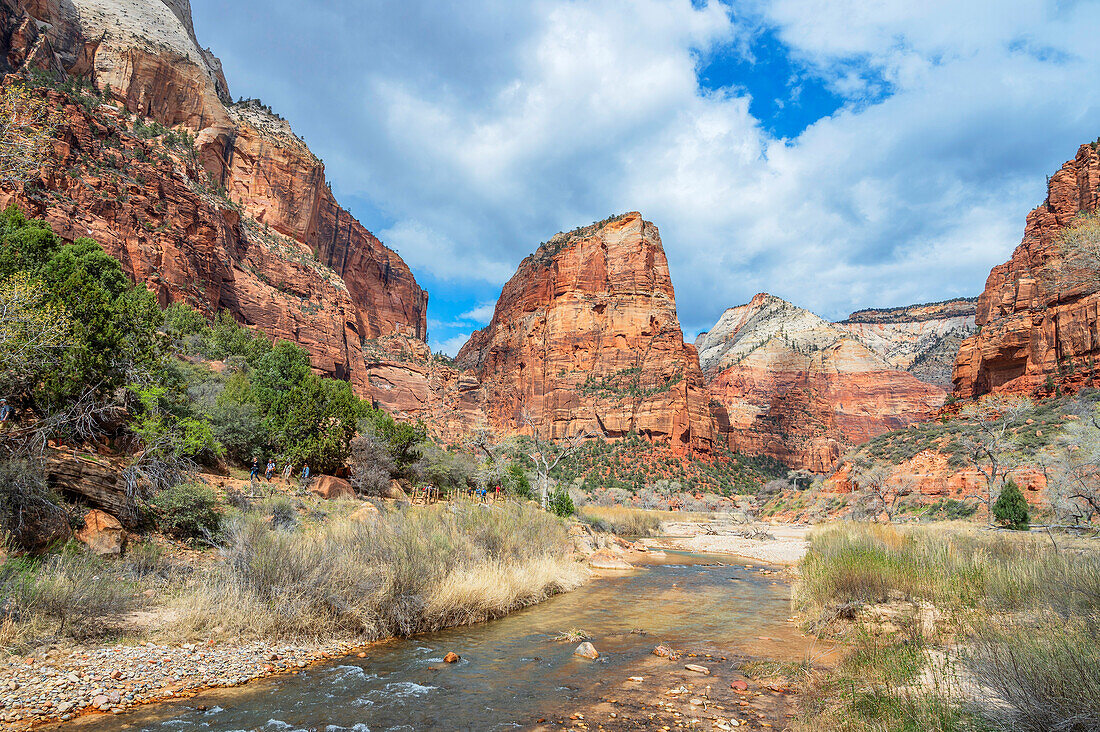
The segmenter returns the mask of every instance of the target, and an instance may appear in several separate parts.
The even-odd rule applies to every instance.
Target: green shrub
[[[1004,487],[993,506],[993,514],[998,523],[1013,530],[1027,530],[1029,526],[1029,514],[1027,502],[1016,483],[1011,478],[1005,482]]]
[[[522,466],[517,463],[511,463],[507,469],[506,474],[506,482],[510,493],[515,496],[522,499],[534,499],[534,494],[528,477]]]
[[[564,517],[572,516],[575,512],[575,506],[571,497],[566,489],[560,488],[550,493],[548,500],[548,509],[557,516]]]
[[[212,538],[220,528],[222,513],[220,501],[214,491],[205,485],[193,483],[184,483],[162,491],[156,495],[153,502],[158,514],[157,526],[167,533],[180,538],[192,539],[197,538]]]

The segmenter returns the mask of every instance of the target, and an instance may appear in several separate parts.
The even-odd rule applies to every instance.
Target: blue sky
[[[1064,0],[709,0],[493,0],[377,2],[358,0],[191,0],[198,40],[220,55],[234,96],[259,97],[283,114],[323,160],[339,200],[406,260],[431,297],[429,330],[432,347],[454,353],[471,331],[487,323],[498,293],[521,259],[550,235],[623,211],[638,210],[658,225],[670,261],[681,322],[689,341],[724,311],[765,290],[834,319],[856,309],[979,294],[991,266],[1005,260],[1020,238],[1026,213],[1045,197],[1045,177],[1100,133],[1100,44],[1095,44],[1100,2]]]

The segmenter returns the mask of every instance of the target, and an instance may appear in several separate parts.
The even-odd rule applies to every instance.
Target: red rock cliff
[[[896,368],[847,331],[777,297],[761,293],[748,304],[727,310],[712,330],[698,337],[696,344],[710,393],[719,404],[720,426],[732,450],[751,455],[766,454],[794,467],[821,473],[829,472],[848,448],[884,432],[926,419],[942,405],[946,392]]]
[[[397,334],[420,341],[426,338],[427,293],[420,289],[406,264],[336,203],[325,180],[324,167],[286,123],[256,102],[229,106],[229,92],[218,60],[195,41],[188,0],[0,0],[0,63],[9,71],[46,70],[90,79],[129,115],[117,113],[107,106],[89,110],[70,104],[58,136],[53,171],[27,189],[3,191],[4,202],[15,201],[34,215],[45,215],[63,236],[92,235],[121,260],[135,280],[148,283],[166,301],[187,299],[207,309],[227,308],[241,321],[306,347],[317,370],[352,381],[361,394],[370,393],[360,341]],[[197,134],[194,155],[159,149],[157,142],[132,135],[135,119],[132,115],[188,128]],[[68,181],[54,173],[66,170]],[[46,198],[33,193],[45,188]]]
[[[982,330],[962,343],[956,362],[953,377],[956,396],[973,397],[992,392],[1033,392],[1050,376],[1057,382],[1091,377],[1092,365],[1100,354],[1098,326],[1100,294],[1085,285],[1069,286],[1051,280],[1049,267],[1058,258],[1058,236],[1081,213],[1095,210],[1100,196],[1100,157],[1092,145],[1082,145],[1074,159],[1066,163],[1049,179],[1047,200],[1028,214],[1023,239],[1009,261],[992,269],[978,304],[977,323]]]
[[[710,451],[714,435],[705,388],[694,348],[684,343],[666,258],[657,228],[636,213],[629,214],[552,238],[522,262],[517,272],[504,287],[490,325],[474,334],[458,355],[458,363],[475,373],[485,392],[485,410],[492,425],[505,432],[530,432],[524,413],[543,436],[561,438],[589,432],[615,438],[633,432],[670,444],[678,451]]]

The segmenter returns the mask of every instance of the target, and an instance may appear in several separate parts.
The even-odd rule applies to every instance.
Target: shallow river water
[[[86,718],[80,729],[185,732],[204,730],[323,730],[331,732],[346,730],[523,729],[539,719],[582,707],[628,675],[631,667],[645,661],[657,643],[733,658],[764,657],[798,661],[806,654],[806,643],[787,621],[790,614],[789,584],[744,560],[671,553],[665,559],[620,575],[592,581],[573,592],[493,622],[377,644],[366,649],[366,658],[343,657],[291,674],[272,677],[235,689],[211,690],[189,699],[145,707],[117,717]],[[572,627],[587,630],[601,655],[595,662],[571,655],[576,644],[553,641],[553,636]],[[461,661],[447,666],[441,659],[449,650],[460,654]],[[718,562],[738,562],[732,566],[713,566]]]

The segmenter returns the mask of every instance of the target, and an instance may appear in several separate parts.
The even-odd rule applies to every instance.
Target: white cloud
[[[488,324],[491,320],[495,311],[496,302],[487,302],[481,304],[477,307],[460,315],[460,319],[470,321],[482,325]]]
[[[639,210],[659,226],[669,256],[682,324],[689,333],[709,327],[724,309],[766,289],[832,318],[860,308],[979,293],[990,266],[1004,260],[1019,239],[1026,211],[1044,199],[1044,177],[1098,133],[1100,46],[1094,43],[1100,4],[1051,0],[750,0],[736,4],[737,17],[715,0],[700,6],[687,0],[591,0],[587,2],[469,0],[459,8],[431,2],[385,3],[332,0],[322,22],[291,0],[273,0],[249,12],[208,0],[193,0],[202,42],[236,50],[226,60],[231,83],[245,94],[272,89],[279,109],[326,159],[338,189],[371,200],[393,224],[378,232],[415,270],[452,283],[504,283],[525,255],[554,233],[621,211]],[[701,58],[747,45],[759,28],[773,28],[807,78],[818,74],[847,103],[791,141],[771,138],[751,114],[748,91],[703,91],[696,77]],[[202,21],[204,4],[218,21]],[[433,291],[433,309],[447,303]],[[454,322],[458,307],[438,319]]]
[[[434,350],[440,351],[449,356],[454,357],[465,343],[469,340],[471,333],[467,332],[460,332],[446,339],[433,343]]]

